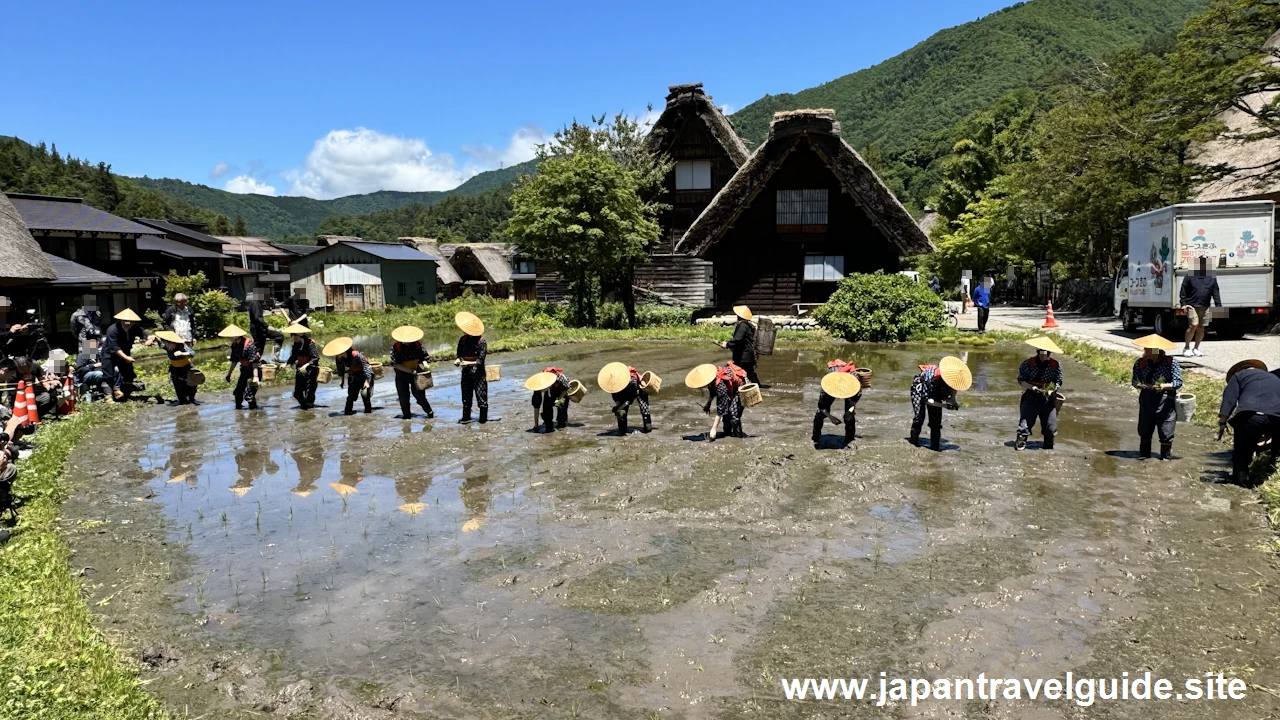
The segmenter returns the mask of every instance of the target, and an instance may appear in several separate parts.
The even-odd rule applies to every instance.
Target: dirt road
[[[1174,463],[1136,460],[1135,397],[1066,359],[1068,405],[1056,451],[1013,451],[1019,350],[997,346],[968,354],[976,381],[960,412],[946,414],[943,453],[907,445],[907,388],[918,363],[936,361],[937,346],[834,348],[779,352],[761,363],[767,401],[745,413],[746,440],[700,441],[703,397],[681,385],[688,367],[725,357],[709,345],[568,346],[496,357],[505,377],[491,389],[498,423],[458,426],[456,372],[438,372],[434,421],[395,419],[391,382],[377,385],[375,414],[341,417],[337,384],[322,386],[319,409],[301,412],[279,389],[267,393],[259,413],[233,411],[226,397],[208,397],[201,407],[148,409],[132,428],[103,431],[77,452],[71,474],[79,479],[64,520],[94,608],[108,634],[145,665],[150,690],[193,717],[736,718],[740,717],[1255,718],[1277,712],[1277,699],[1258,689],[1235,701],[1102,702],[1089,708],[1043,699],[901,702],[785,700],[782,678],[826,677],[1004,678],[1111,677],[1148,672],[1180,682],[1214,671],[1280,690],[1277,584],[1269,531],[1250,491],[1203,482],[1222,473],[1227,457],[1203,429],[1179,426]],[[844,450],[830,424],[820,450],[808,440],[822,370],[837,353],[874,368],[875,380],[859,407],[859,440]],[[614,437],[608,398],[593,383],[598,367],[617,358],[664,377],[651,434]],[[537,435],[523,379],[549,363],[588,383],[590,392],[562,433]]]

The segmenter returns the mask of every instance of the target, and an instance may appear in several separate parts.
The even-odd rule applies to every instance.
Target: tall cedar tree
[[[248,232],[243,216],[237,215],[235,219],[232,234],[236,236],[243,237],[248,236]]]

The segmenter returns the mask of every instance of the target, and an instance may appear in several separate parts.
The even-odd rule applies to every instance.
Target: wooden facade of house
[[[826,302],[840,278],[852,272],[898,271],[902,256],[933,251],[931,244],[905,209],[856,152],[840,138],[833,111],[806,111],[775,114],[769,137],[705,209],[675,248],[714,263],[714,307],[724,311],[738,304],[747,304],[757,313],[794,314],[798,304]]]
[[[327,306],[338,312],[357,312],[382,309],[390,305],[401,307],[436,302],[436,257],[401,244],[341,240],[295,260],[289,267],[292,288],[302,289],[313,307]]]

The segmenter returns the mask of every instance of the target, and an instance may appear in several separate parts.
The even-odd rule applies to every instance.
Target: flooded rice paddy
[[[1173,463],[1136,460],[1136,397],[1066,360],[1068,402],[1055,451],[1013,451],[1021,350],[998,347],[969,352],[975,381],[959,412],[945,414],[942,453],[907,445],[908,387],[918,363],[937,361],[937,347],[813,347],[764,357],[765,404],[745,412],[746,438],[703,443],[705,397],[682,386],[687,368],[726,357],[708,344],[572,345],[490,357],[504,377],[489,387],[496,423],[461,425],[456,369],[441,365],[431,395],[437,418],[401,420],[390,376],[376,384],[374,415],[341,416],[344,394],[335,382],[321,387],[317,409],[299,411],[285,389],[266,390],[261,412],[233,411],[228,394],[204,395],[200,407],[147,408],[129,428],[103,429],[77,451],[71,470],[77,484],[64,521],[93,606],[107,634],[144,664],[148,686],[178,712],[210,717],[441,718],[1032,717],[1256,718],[1277,711],[1277,698],[1253,689],[1243,701],[1113,703],[1084,708],[1045,700],[897,703],[786,701],[779,680],[788,677],[1023,677],[1153,675],[1177,679],[1222,671],[1263,687],[1280,688],[1276,569],[1265,547],[1272,540],[1251,492],[1214,483],[1229,460],[1207,430],[1180,424]],[[875,380],[859,407],[859,439],[846,449],[833,425],[817,450],[808,439],[821,373],[836,355],[875,368]],[[644,436],[634,406],[629,437],[615,437],[609,399],[593,382],[599,367],[616,358],[664,377],[663,393],[653,400],[654,432]],[[551,363],[591,388],[564,431],[538,435],[523,379]]]

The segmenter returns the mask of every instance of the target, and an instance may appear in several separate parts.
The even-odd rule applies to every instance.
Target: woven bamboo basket
[[[331,368],[321,366],[318,370],[318,381],[322,383],[326,383],[330,382],[333,372]]]
[[[384,365],[380,362],[369,362],[372,371],[374,379],[381,379],[384,375]]]
[[[587,390],[584,384],[577,380],[571,380],[568,397],[573,403],[580,403],[587,393]]]
[[[1066,398],[1062,393],[1054,393],[1053,399],[1054,407],[1056,411],[1060,412],[1064,404],[1065,404]]]
[[[501,377],[500,370],[500,366],[494,365],[486,365],[485,369],[486,377],[486,381],[491,382],[499,381]]]
[[[274,364],[268,364],[270,363],[261,365],[261,372],[263,381],[272,381],[276,378],[277,366]]]
[[[418,372],[414,373],[413,381],[416,388],[420,390],[426,390],[434,387],[433,375],[431,369],[426,369]]]
[[[753,407],[762,403],[763,399],[761,391],[758,385],[754,383],[747,383],[739,388],[738,394],[742,402],[745,407]]]
[[[191,368],[187,374],[186,383],[192,387],[196,387],[202,384],[207,380],[203,372],[195,368]]]
[[[662,383],[662,379],[658,376],[650,371],[646,371],[641,375],[640,384],[640,388],[650,395],[656,395],[660,393]]]
[[[863,387],[870,387],[872,382],[873,372],[871,368],[857,368],[854,373]]]

